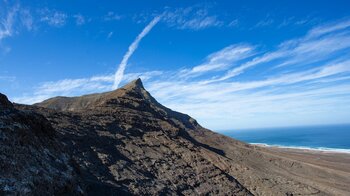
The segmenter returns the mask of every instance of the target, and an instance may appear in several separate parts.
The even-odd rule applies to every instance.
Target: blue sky
[[[173,109],[193,116],[204,126],[214,130],[221,130],[247,128],[350,123],[350,2],[337,0],[333,1],[267,1],[129,1],[73,1],[69,0],[53,1],[36,0],[30,1],[20,1],[0,0],[0,92],[6,94],[14,102],[30,104],[55,96],[75,96],[84,94],[108,91],[138,77],[142,78],[145,86],[159,102]]]

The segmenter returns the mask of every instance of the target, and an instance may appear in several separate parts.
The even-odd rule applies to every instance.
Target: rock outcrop
[[[41,115],[31,111],[19,111],[13,107],[12,103],[8,101],[6,95],[0,94],[0,187],[0,195],[18,195],[33,194],[37,195],[52,194],[79,193],[79,186],[77,182],[78,179],[70,162],[70,156],[61,149],[60,144],[55,137],[55,131],[48,120]]]

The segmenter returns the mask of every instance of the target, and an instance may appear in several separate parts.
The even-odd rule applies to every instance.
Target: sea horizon
[[[350,124],[338,124],[336,125],[313,125],[297,126],[283,127],[261,128],[250,128],[241,129],[233,131],[224,131],[220,132],[220,133],[230,137],[250,144],[268,147],[284,148],[288,148],[306,150],[313,150],[327,152],[350,153]]]

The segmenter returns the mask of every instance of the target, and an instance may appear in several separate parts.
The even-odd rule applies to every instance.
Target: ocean
[[[270,146],[293,148],[306,149],[328,151],[341,152],[350,153],[350,125],[328,125],[326,126],[314,126],[294,127],[272,128],[250,129],[241,130],[233,131],[225,131],[220,133],[228,136],[248,143],[255,144]]]

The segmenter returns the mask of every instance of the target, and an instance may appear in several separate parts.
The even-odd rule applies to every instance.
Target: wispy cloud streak
[[[124,55],[122,60],[118,67],[118,69],[115,74],[115,78],[114,83],[112,88],[114,89],[118,88],[119,85],[122,80],[124,73],[126,67],[129,59],[138,47],[138,46],[140,42],[151,30],[159,21],[160,20],[160,16],[157,16],[150,22],[136,38],[133,42],[129,47],[128,50],[125,55]]]
[[[183,29],[200,30],[211,27],[215,27],[222,26],[224,23],[217,18],[217,16],[209,14],[208,9],[204,8],[199,8],[195,6],[191,6],[193,7],[182,8],[178,8],[174,10],[166,10],[163,14],[164,16],[162,17],[164,22],[168,24],[169,26],[174,27],[179,29]]]
[[[255,66],[266,63],[270,63],[270,68],[273,64],[273,67],[277,68],[289,65],[293,65],[300,66],[309,64],[329,58],[334,54],[345,50],[349,50],[350,46],[350,34],[349,30],[350,24],[350,20],[349,20],[338,23],[328,24],[311,29],[305,37],[286,41],[280,44],[277,50],[266,53],[242,64],[226,72],[226,74],[208,82],[214,82],[223,81],[237,76],[241,74],[245,71]],[[272,61],[278,61],[276,60],[283,61],[277,63]]]
[[[246,44],[236,44],[238,45],[233,45],[226,47],[223,49],[217,52],[215,52],[209,55],[204,63],[200,65],[194,67],[188,71],[185,75],[198,75],[206,72],[213,71],[224,70],[232,66],[239,61],[248,57],[252,56],[253,54],[254,47]]]
[[[40,10],[39,11],[40,16],[41,14],[40,21],[46,23],[51,26],[56,27],[63,27],[66,23],[66,19],[67,21],[68,16],[66,13],[59,11],[53,10],[47,9],[49,8],[45,8]]]
[[[14,7],[8,9],[9,11],[4,13],[6,14],[4,16],[0,16],[0,41],[4,39],[5,38],[9,37],[13,35],[13,27],[15,22],[15,18],[17,13],[19,9],[19,5],[15,5]]]

